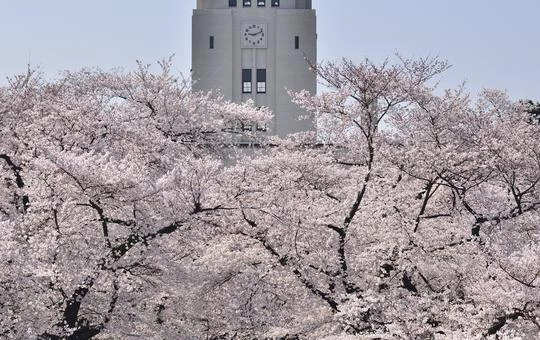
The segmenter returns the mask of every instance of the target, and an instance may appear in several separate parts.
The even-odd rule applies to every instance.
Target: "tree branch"
[[[3,159],[11,170],[15,179],[15,183],[18,189],[22,189],[25,187],[25,183],[23,179],[21,174],[22,168],[16,165],[12,159],[6,154],[0,154],[0,159]],[[24,214],[27,211],[30,205],[30,201],[28,195],[22,195],[22,210]],[[17,194],[17,200],[19,197]]]
[[[333,312],[339,312],[338,303],[328,294],[316,288],[314,284],[306,278],[298,268],[296,268],[290,263],[291,259],[287,256],[283,256],[273,247],[260,235],[250,235],[244,232],[239,232],[239,234],[243,236],[251,239],[256,241],[260,244],[276,259],[280,266],[290,269],[292,272],[307,289],[316,296],[321,299],[329,305]],[[250,226],[255,227],[257,226],[255,222],[244,218],[244,219]]]

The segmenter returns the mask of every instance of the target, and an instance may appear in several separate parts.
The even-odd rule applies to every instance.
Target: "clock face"
[[[266,24],[243,24],[241,30],[242,48],[267,48],[267,35]]]

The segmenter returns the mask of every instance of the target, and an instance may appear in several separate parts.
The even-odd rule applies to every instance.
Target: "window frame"
[[[243,7],[252,7],[252,1],[250,0],[243,0]]]
[[[263,132],[267,132],[268,130],[268,125],[265,123],[261,123],[259,121],[256,125],[256,131]]]
[[[212,34],[209,38],[209,49],[214,49],[215,47],[215,38]]]
[[[296,51],[297,50],[300,49],[300,36],[295,36],[294,42],[295,46]]]
[[[257,69],[256,72],[256,78],[257,76],[256,83],[256,88],[257,94],[265,94],[267,91],[267,73],[266,69]]]
[[[266,0],[256,0],[257,2],[257,7],[266,7]]]
[[[271,0],[271,7],[280,7],[280,1],[278,0]]]
[[[245,94],[251,94],[253,91],[252,81],[253,79],[252,73],[252,69],[242,69],[242,93]]]
[[[237,0],[229,0],[229,8],[233,8],[237,7]]]

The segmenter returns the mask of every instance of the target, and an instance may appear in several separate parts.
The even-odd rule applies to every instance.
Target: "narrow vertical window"
[[[280,5],[280,1],[278,0],[271,0],[272,7],[279,7]]]
[[[295,49],[299,49],[300,47],[300,38],[299,36],[295,36],[295,40],[294,45],[295,43]]]
[[[210,49],[214,49],[214,36],[210,36],[209,41],[209,47]]]
[[[242,92],[245,93],[252,93],[252,70],[250,69],[243,69],[242,72]]]
[[[243,0],[243,7],[251,7],[251,0]]]
[[[267,2],[264,0],[257,0],[257,6],[260,7],[265,7],[266,5],[265,3]]]
[[[229,0],[229,7],[237,7],[237,0]]]
[[[257,93],[266,93],[266,69],[257,69]]]

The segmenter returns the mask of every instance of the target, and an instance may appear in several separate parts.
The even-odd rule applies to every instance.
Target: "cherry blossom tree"
[[[139,65],[138,71],[126,74],[113,74],[96,71],[69,72],[55,82],[46,82],[33,72],[11,79],[10,85],[0,92],[2,131],[0,158],[3,178],[1,216],[3,244],[7,247],[2,255],[1,300],[2,338],[89,339],[101,333],[116,317],[126,321],[138,313],[141,317],[131,324],[118,323],[114,334],[126,335],[139,323],[143,334],[151,330],[143,324],[152,322],[141,311],[146,310],[155,318],[155,311],[166,297],[166,292],[142,289],[160,269],[143,259],[162,254],[159,250],[143,255],[145,249],[166,248],[158,239],[175,233],[174,256],[182,256],[176,251],[183,238],[181,234],[198,224],[199,215],[204,215],[207,208],[200,205],[204,196],[212,197],[220,186],[215,175],[226,156],[223,151],[240,134],[234,127],[242,122],[266,122],[270,117],[268,110],[255,108],[250,104],[232,104],[213,94],[192,93],[187,83],[172,75],[170,60],[160,63],[162,73],[152,74],[148,65]],[[147,291],[135,299],[128,292]],[[133,310],[127,307],[134,305],[143,309]]]
[[[533,123],[540,124],[540,103],[535,103],[531,100],[528,100],[523,103],[526,107],[527,112],[531,114],[531,120]]]
[[[250,171],[255,191],[242,188],[235,194],[247,229],[236,232],[252,240],[257,248],[265,251],[280,272],[277,276],[296,281],[296,288],[307,293],[314,305],[288,328],[275,328],[273,336],[301,335],[310,338],[336,332],[363,335],[415,338],[449,337],[472,338],[514,332],[539,332],[536,313],[538,269],[527,266],[537,262],[535,233],[538,217],[538,128],[530,125],[520,105],[511,103],[502,92],[486,91],[475,104],[459,89],[437,97],[427,82],[448,67],[445,63],[433,59],[401,60],[396,65],[365,63],[357,65],[349,61],[318,66],[314,69],[333,92],[314,97],[304,92],[295,96],[297,103],[314,113],[317,122],[323,122],[323,146],[306,150],[294,142],[273,150],[242,168],[240,181],[244,184]],[[308,300],[300,299],[299,305],[284,297],[290,308],[305,308]],[[523,236],[531,244],[526,247],[516,246],[524,241]],[[269,173],[271,177],[261,182],[261,177]],[[287,310],[286,315],[300,315]]]
[[[440,93],[434,86],[449,64],[436,58],[408,59],[400,57],[381,63],[344,61],[311,66],[328,91],[316,96],[304,91],[293,95],[293,101],[308,111],[319,125],[318,132],[294,135],[286,139],[270,138],[236,128],[272,119],[269,110],[226,102],[216,93],[191,93],[188,84],[172,74],[170,61],[162,61],[159,74],[141,63],[135,73],[113,73],[85,70],[48,82],[33,72],[11,79],[8,87],[0,89],[0,161],[3,181],[0,187],[0,264],[0,336],[11,339],[448,339],[534,338],[539,332],[540,226],[540,126],[532,124],[525,104],[511,101],[503,91],[487,90],[475,100],[461,88]],[[242,137],[264,147],[246,150],[238,146]]]

